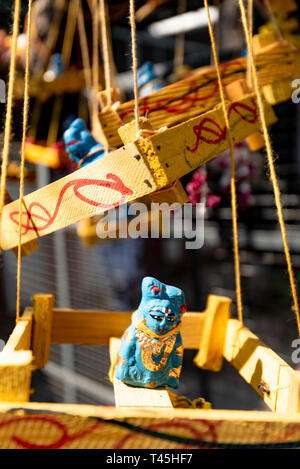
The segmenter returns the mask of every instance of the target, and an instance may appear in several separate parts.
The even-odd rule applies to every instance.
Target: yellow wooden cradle
[[[109,346],[112,367],[118,352],[120,338],[130,323],[132,312],[118,312],[53,308],[53,294],[35,294],[33,298],[33,306],[25,309],[0,355],[0,448],[56,449],[61,448],[139,449],[200,448],[300,448],[300,373],[294,370],[238,320],[230,317],[231,299],[219,296],[209,295],[205,312],[186,312],[182,319],[182,336],[184,349],[195,350],[194,365],[206,370],[220,371],[224,358],[234,367],[245,381],[254,388],[272,412],[212,410],[204,400],[190,401],[165,389],[143,389],[130,387],[113,379],[116,407],[30,402],[32,371],[46,367],[51,344],[67,344]],[[110,207],[149,196],[153,201],[185,201],[180,178],[227,149],[229,144],[225,136],[226,125],[221,105],[214,101],[179,120],[168,122],[171,128],[165,129],[157,122],[141,119],[141,132],[136,134],[136,123],[130,117],[127,124],[121,128],[112,120],[114,129],[110,135],[105,128],[105,111],[99,118],[105,137],[111,135],[119,148],[103,158],[21,199],[23,207],[20,219],[20,201],[9,202],[3,207],[1,225],[1,250],[13,249],[20,245],[19,240],[20,228],[22,243],[34,242],[37,238],[89,217],[103,213]],[[238,83],[237,88],[230,91],[225,105],[234,144],[260,131],[255,93],[245,91],[244,84]],[[196,140],[204,120],[213,126],[207,131],[218,136],[217,147],[215,142]],[[275,45],[287,53],[288,74],[279,78],[293,77],[294,69],[291,50],[287,44]],[[277,119],[269,103],[263,102],[266,122],[269,126]],[[132,110],[132,103],[125,104],[120,109]],[[263,81],[261,85],[276,85],[276,78],[273,82]],[[95,175],[101,175],[102,179],[95,182]],[[119,120],[119,108],[114,115]],[[153,94],[150,99],[156,100],[157,95]],[[167,93],[171,90],[164,89],[160,93]]]
[[[39,294],[33,296],[33,307],[26,308],[0,355],[0,448],[110,448],[157,448],[213,448],[300,447],[300,429],[299,398],[300,373],[291,369],[287,364],[236,319],[230,318],[230,299],[210,295],[204,313],[188,312],[184,314],[182,322],[182,335],[184,348],[195,350],[194,364],[204,369],[220,371],[224,358],[237,369],[242,378],[255,389],[272,412],[211,410],[194,408],[186,400],[174,402],[174,396],[165,390],[131,388],[121,383],[115,383],[116,407],[38,403],[28,403],[32,391],[30,381],[32,370],[46,367],[51,343],[106,346],[110,345],[112,357],[115,352],[115,346],[123,332],[130,323],[131,313],[105,311],[58,309],[53,307],[53,295]]]

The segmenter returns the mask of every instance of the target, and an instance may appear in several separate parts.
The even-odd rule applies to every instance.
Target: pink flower
[[[216,195],[212,193],[209,193],[207,197],[207,205],[209,208],[213,208],[220,204],[221,200],[221,197]]]

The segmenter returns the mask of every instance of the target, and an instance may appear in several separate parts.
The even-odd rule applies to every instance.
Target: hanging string
[[[86,32],[83,12],[82,5],[81,1],[79,5],[78,16],[78,28],[80,45],[83,65],[84,70],[84,74],[86,87],[88,91],[88,105],[89,109],[90,117],[92,116],[92,111],[93,107],[91,94],[92,86],[92,74],[90,61],[89,54],[89,50]]]
[[[249,29],[250,35],[251,49],[253,46],[253,0],[248,0],[248,5],[247,9],[248,19]],[[250,90],[252,87],[252,82],[251,63],[249,53],[247,59],[247,64],[246,81]]]
[[[69,67],[73,45],[76,28],[77,18],[79,6],[79,0],[71,0],[69,4],[68,9],[65,31],[62,48],[62,54],[64,65],[66,69]],[[48,146],[57,141],[57,138],[59,129],[60,119],[63,103],[63,95],[56,95],[52,111],[49,130],[48,132],[47,145]]]
[[[275,32],[280,42],[284,41],[284,39],[278,24],[277,20],[274,15],[272,9],[270,5],[269,0],[264,0],[264,3],[266,7],[269,17]],[[281,0],[283,1],[285,0]]]
[[[175,70],[180,67],[184,64],[184,52],[185,34],[186,33],[182,32],[178,34],[177,34],[175,42],[174,64],[173,65],[174,70]],[[177,14],[180,15],[186,12],[186,0],[178,0],[178,9]]]
[[[105,85],[107,97],[107,105],[110,107],[112,103],[111,89],[112,87],[111,67],[108,41],[107,20],[105,0],[100,0],[100,22],[101,26],[102,46],[103,63],[104,67]]]
[[[98,0],[93,0],[92,22],[93,38],[93,57],[92,61],[93,81],[93,90],[95,95],[93,101],[93,122],[98,116],[98,105],[97,94],[99,83],[99,9]]]
[[[27,30],[26,59],[25,71],[24,86],[24,97],[23,120],[22,140],[21,147],[21,155],[20,176],[19,215],[18,238],[18,248],[17,271],[17,284],[16,307],[16,321],[18,322],[20,315],[20,297],[21,275],[21,254],[22,244],[21,246],[22,238],[22,215],[24,200],[24,179],[25,157],[25,144],[28,121],[29,101],[29,75],[30,53],[31,26],[32,6],[32,0],[28,0]]]
[[[266,146],[266,150],[270,174],[270,178],[272,183],[277,211],[278,219],[281,231],[286,259],[294,306],[294,310],[296,315],[299,334],[300,336],[300,317],[298,301],[298,297],[290,253],[287,239],[286,230],[281,201],[281,196],[277,177],[275,167],[273,153],[270,136],[268,130],[266,120],[262,95],[259,85],[257,72],[252,47],[251,49],[250,35],[245,8],[243,0],[239,0],[239,4],[241,13],[242,21],[251,63],[252,74],[255,94],[256,94],[259,114]]]
[[[231,179],[230,183],[231,189],[232,224],[233,230],[233,248],[234,254],[235,274],[236,294],[236,298],[238,317],[241,323],[243,323],[243,310],[242,301],[241,284],[240,269],[239,246],[238,239],[237,216],[236,189],[235,180],[235,169],[233,143],[229,119],[226,107],[226,103],[219,62],[212,24],[207,0],[204,0],[204,4],[206,9],[208,21],[208,25],[210,38],[213,52],[219,86],[219,90],[227,133],[227,137],[230,151],[231,173]]]
[[[9,75],[8,89],[7,96],[7,105],[5,122],[4,135],[4,139],[2,156],[1,175],[0,198],[0,218],[2,213],[5,202],[6,186],[7,173],[7,169],[9,157],[9,151],[11,131],[12,116],[13,98],[13,91],[15,79],[16,58],[17,52],[17,43],[19,28],[20,6],[20,0],[15,0],[14,18],[12,38],[11,51],[11,57]]]
[[[138,91],[137,76],[138,64],[136,46],[136,35],[135,12],[135,7],[134,0],[130,0],[130,22],[131,30],[132,52],[132,64],[134,80],[134,110],[137,133],[140,129],[140,124],[139,119],[140,115],[139,106]]]

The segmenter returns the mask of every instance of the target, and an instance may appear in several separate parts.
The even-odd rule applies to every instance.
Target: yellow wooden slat
[[[85,345],[109,345],[109,341],[110,337],[121,337],[126,329],[131,324],[131,312],[119,312],[82,310],[54,309],[53,314],[52,335],[51,342],[65,344],[71,343]],[[204,322],[206,317],[204,313],[186,312],[182,318],[182,327],[181,331],[184,349],[197,349],[201,338]]]
[[[149,143],[149,152],[156,155],[160,165],[163,169],[165,178],[171,183],[215,157],[222,152],[228,149],[228,139],[226,138],[224,116],[222,106],[218,105],[216,108],[198,117],[191,119],[185,123],[160,132],[146,139]],[[232,134],[232,139],[234,144],[238,143],[254,133],[260,128],[257,107],[254,94],[249,94],[243,98],[227,104],[227,107]],[[276,121],[276,117],[271,107],[265,104],[265,109],[267,124],[270,125]],[[157,162],[152,170],[156,171]],[[139,145],[142,147],[143,142],[138,141]],[[149,164],[151,168],[151,160]]]
[[[2,352],[0,353],[0,402],[26,402],[29,400],[30,392],[31,368],[32,358],[32,351],[14,351]]]
[[[5,346],[2,352],[10,352],[24,350],[29,350],[31,345],[32,314],[33,314],[32,308],[27,308],[16,325]]]
[[[32,350],[34,358],[34,368],[42,368],[47,365],[50,350],[53,312],[53,294],[35,294],[33,297],[33,321],[32,344]]]
[[[292,77],[284,79],[279,79],[279,77],[274,83],[266,84],[263,88],[263,93],[266,100],[269,104],[274,105],[283,102],[288,101],[291,97],[293,89],[291,85],[292,81]],[[254,36],[253,41],[253,51],[257,54],[276,43],[277,37],[275,31],[270,31],[270,32]]]
[[[164,126],[172,126],[187,120],[211,109],[220,102],[217,81],[216,67],[203,67],[194,72],[189,78],[179,81],[145,97],[139,99],[140,115],[148,118],[152,127],[158,129]],[[292,77],[296,72],[295,51],[289,43],[276,42],[266,50],[256,55],[256,62],[260,87],[276,81]],[[134,118],[134,101],[129,101],[120,105],[117,109],[119,119],[116,118],[116,111],[108,111],[100,113],[99,118],[104,132],[111,148],[116,148],[122,144],[118,131],[120,120],[125,124]],[[246,79],[247,58],[243,57],[221,65],[222,78],[224,86],[236,80]],[[100,132],[99,138],[103,137]]]
[[[62,156],[63,154],[62,150],[37,144],[26,142],[25,145],[25,156],[26,160],[32,163],[36,164],[40,164],[51,168],[56,169],[62,166],[62,162],[63,160]],[[67,153],[64,157],[64,161],[66,161],[68,157]]]
[[[194,363],[200,368],[213,371],[218,371],[221,369],[223,361],[223,353],[227,327],[228,322],[230,315],[231,300],[229,298],[213,295],[209,295],[206,310],[206,318],[203,330],[202,338],[199,344],[199,351],[194,359]]]
[[[228,143],[222,108],[220,104],[213,110],[201,116],[147,138],[139,138],[135,143],[131,143],[71,174],[24,197],[24,209],[22,213],[22,242],[24,243],[66,227],[78,221],[101,213],[123,203],[132,201],[168,186],[228,148]],[[240,100],[228,104],[228,110],[233,142],[237,143],[255,132],[260,127],[254,94],[250,94]],[[14,247],[18,244],[19,203],[16,201],[4,206],[1,227],[1,249],[6,250]],[[272,108],[266,107],[266,118],[268,125],[276,120]]]
[[[23,243],[65,227],[85,218],[101,213],[118,204],[134,200],[157,189],[156,183],[134,142],[73,173],[24,197],[24,207],[22,221],[22,239]],[[1,229],[1,246],[3,250],[15,247],[18,242],[19,201],[15,201],[5,206],[3,211]]]
[[[267,444],[271,445],[283,443],[296,442],[300,440],[300,415],[282,415],[265,412],[183,409],[140,409],[79,405],[35,403],[23,404],[21,413],[12,407],[20,407],[18,403],[14,404],[0,404],[0,448],[20,449],[32,445],[37,445],[43,448],[53,447],[57,448],[100,449],[154,449],[156,453],[158,449],[187,448],[184,452],[188,456],[189,449],[203,447],[202,441],[210,443],[214,449],[220,444],[231,445],[262,445]],[[187,438],[191,441],[195,441],[194,446],[185,442]],[[168,434],[170,438],[164,438],[163,434]]]
[[[139,407],[150,410],[160,408],[173,408],[172,402],[167,389],[163,388],[151,389],[129,386],[119,380],[115,378],[114,381],[114,389],[115,403],[116,407],[128,408],[139,408]]]
[[[238,320],[230,319],[228,323],[224,351],[224,356],[238,371],[245,381],[251,385],[258,393],[271,410],[287,414],[292,413],[299,412],[300,382],[300,372],[295,371],[274,352],[259,340],[254,334],[241,324]]]

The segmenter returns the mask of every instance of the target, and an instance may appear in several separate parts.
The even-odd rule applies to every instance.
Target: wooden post
[[[226,92],[230,100],[234,101],[241,98],[250,92],[250,90],[245,79],[244,79],[233,82],[226,86]],[[262,133],[259,131],[246,138],[246,141],[251,151],[257,151],[265,147],[265,142]]]
[[[11,352],[25,350],[30,350],[31,344],[32,322],[33,311],[32,308],[26,308],[22,316],[21,316],[7,342],[2,352]]]
[[[117,132],[113,133],[107,128],[107,124],[101,121],[101,117],[102,113],[109,114],[110,125],[117,129],[124,124],[117,111],[118,106],[121,102],[120,91],[118,88],[111,88],[111,101],[112,105],[108,107],[108,101],[107,90],[104,90],[97,93],[97,98],[100,104],[101,108],[101,113],[97,116],[93,117],[92,128],[92,132],[95,139],[110,149],[114,149],[119,147],[121,143],[120,138]]]
[[[174,203],[178,203],[182,205],[188,202],[188,197],[180,181],[177,180],[170,186],[154,192],[149,195],[150,199],[155,203],[166,203],[170,205]],[[153,129],[148,119],[141,117],[140,120],[140,128],[141,130],[139,135],[137,135],[136,123],[133,121],[119,128],[118,132],[124,144],[124,145],[140,140],[140,137],[144,135],[147,136],[152,135],[156,133]]]
[[[34,368],[41,368],[45,367],[48,361],[50,349],[52,328],[53,306],[53,294],[35,294],[33,297],[33,323],[32,346],[32,350],[34,358]]]
[[[32,359],[32,355],[31,351],[15,351],[11,353],[2,352],[0,354],[0,402],[28,402],[30,394],[31,367]]]
[[[32,308],[27,308],[17,323],[4,348],[0,354],[0,402],[29,402],[30,393],[31,369],[32,359],[32,353],[30,349],[31,337],[32,313]]]
[[[288,100],[291,98],[292,90],[291,84],[292,78],[291,76],[289,79],[279,80],[271,84],[268,84],[263,87],[263,92],[265,98],[269,104],[274,105]],[[271,31],[267,33],[255,35],[253,38],[253,49],[255,54],[259,54],[265,49],[266,49],[274,43],[276,43],[277,39],[275,32]],[[280,67],[280,64],[277,65]]]
[[[213,371],[220,371],[223,361],[223,355],[227,326],[230,314],[231,300],[225,297],[210,295],[208,299],[206,311],[206,318],[203,332],[199,346],[199,351],[194,359],[194,363],[200,368]]]
[[[102,111],[110,109],[108,106],[108,96],[107,90],[104,90],[97,93],[97,97],[99,101]],[[111,88],[111,103],[112,105],[121,101],[120,92],[121,91],[117,88]]]

